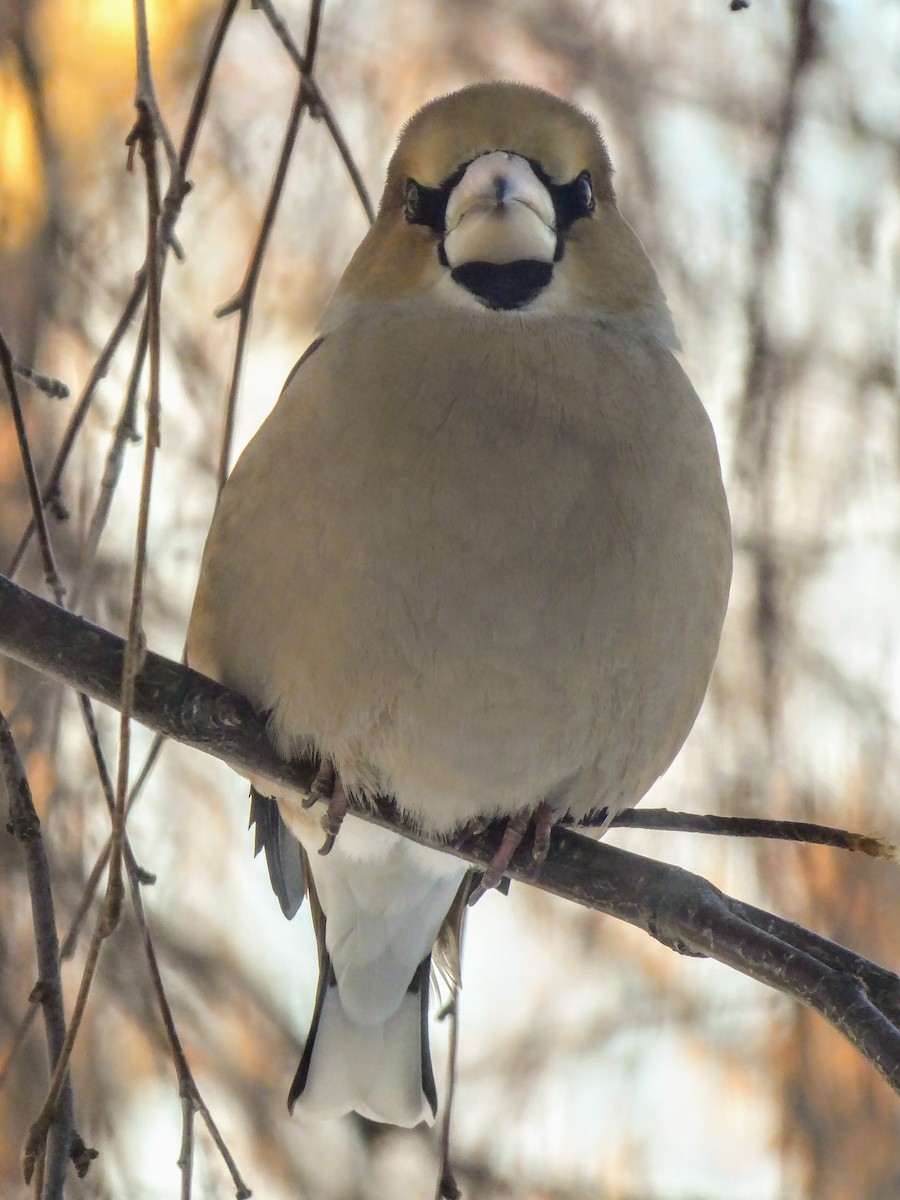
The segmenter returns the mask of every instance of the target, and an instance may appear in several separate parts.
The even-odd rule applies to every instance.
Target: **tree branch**
[[[9,802],[9,830],[21,844],[25,858],[32,909],[38,965],[38,982],[34,990],[43,1011],[51,1074],[55,1068],[66,1039],[66,1023],[61,979],[59,946],[49,868],[39,821],[25,773],[6,718],[0,712],[0,769],[4,778]],[[73,1147],[74,1129],[74,1105],[70,1077],[66,1071],[53,1113],[48,1148],[41,1164],[41,1179],[35,1189],[36,1200],[59,1200],[63,1197],[67,1167]]]
[[[595,841],[571,830],[556,827],[546,862],[536,869],[527,846],[518,849],[509,867],[508,876],[634,925],[680,953],[709,956],[810,1006],[821,1014],[864,1055],[896,1091],[900,1092],[900,977],[813,932],[727,896],[704,879],[682,869]],[[135,681],[133,716],[151,729],[220,758],[245,775],[256,774],[284,787],[305,790],[313,779],[312,763],[280,761],[267,739],[265,723],[245,698],[186,667],[149,652]],[[0,577],[0,652],[113,706],[118,707],[124,645],[123,640]],[[385,799],[368,808],[353,804],[355,815],[481,866],[487,865],[497,844],[497,826],[447,844],[405,826]]]
[[[624,810],[616,815],[610,823],[611,827],[709,834],[760,839],[772,839],[822,845],[862,853],[869,857],[897,860],[900,852],[897,847],[881,838],[810,822],[759,818],[686,813],[662,809],[641,808]]]

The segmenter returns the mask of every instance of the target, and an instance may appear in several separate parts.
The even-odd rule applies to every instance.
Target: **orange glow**
[[[114,123],[123,142],[132,122],[135,85],[135,44],[132,6],[122,0],[46,0],[36,17],[37,43],[42,66],[46,117],[53,138],[72,169],[80,170],[91,163],[90,148]],[[32,104],[13,55],[0,56],[0,254],[25,244],[40,226],[46,211],[45,181]],[[157,86],[165,67],[184,38],[185,28],[203,6],[205,0],[146,0],[152,65]]]
[[[33,114],[29,99],[11,54],[0,57],[0,252],[16,247],[28,239],[41,224],[45,210],[44,182]]]
[[[135,86],[135,40],[132,5],[119,0],[46,0],[37,19],[38,34],[47,74],[47,103],[49,120],[64,153],[74,157],[76,166],[88,142],[94,140],[110,120],[120,124],[123,139],[131,124]],[[156,84],[160,83],[160,73],[183,37],[185,27],[201,7],[204,0],[146,0],[151,59]]]

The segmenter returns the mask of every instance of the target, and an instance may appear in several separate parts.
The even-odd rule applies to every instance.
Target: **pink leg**
[[[511,859],[526,833],[530,820],[530,813],[523,811],[508,819],[500,845],[484,871],[480,882],[471,894],[468,903],[473,904],[488,891],[498,886]]]
[[[551,831],[554,823],[553,811],[545,800],[538,807],[534,815],[534,838],[532,856],[535,862],[539,864],[544,862],[549,851]]]
[[[533,813],[525,810],[508,819],[500,845],[484,871],[480,883],[470,896],[469,904],[475,903],[485,892],[498,886],[515,852],[521,843],[530,825],[534,824],[534,842],[532,852],[533,859],[538,865],[545,860],[549,849],[551,832],[554,821],[552,809],[546,802],[542,802]],[[466,830],[467,834],[476,834],[482,831],[474,821]]]
[[[495,888],[498,884],[508,866],[513,855],[523,839],[530,822],[530,814],[524,811],[510,818],[506,825],[500,845],[492,858],[488,867],[483,874],[483,885],[488,889]]]

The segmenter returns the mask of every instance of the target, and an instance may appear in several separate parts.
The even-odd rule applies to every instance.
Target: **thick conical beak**
[[[474,160],[451,192],[447,205],[444,253],[451,268],[474,262],[504,264],[526,260],[552,262],[557,248],[556,217],[551,196],[528,162],[520,156],[503,151],[492,151]]]

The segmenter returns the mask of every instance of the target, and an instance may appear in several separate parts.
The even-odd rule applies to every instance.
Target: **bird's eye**
[[[406,181],[405,208],[405,214],[407,222],[412,223],[416,223],[418,219],[421,206],[421,191],[419,186],[415,180],[411,178]]]
[[[412,178],[406,180],[404,213],[407,223],[426,226],[439,236],[443,236],[448,192],[446,187],[432,188],[422,184]]]
[[[584,216],[594,211],[595,203],[591,177],[589,171],[583,170],[573,182],[573,198]]]
[[[557,218],[557,228],[560,233],[564,232],[577,220],[588,217],[594,212],[595,200],[590,172],[584,169],[570,182],[563,184],[548,184],[552,196]]]

